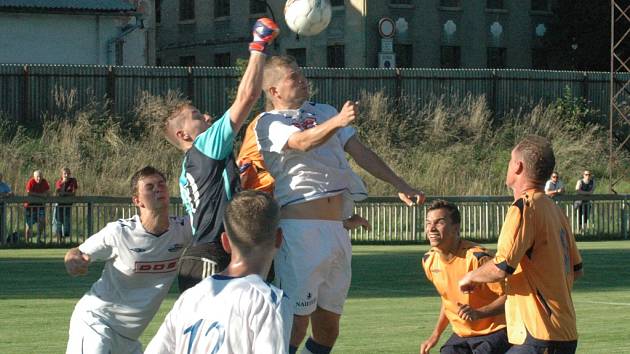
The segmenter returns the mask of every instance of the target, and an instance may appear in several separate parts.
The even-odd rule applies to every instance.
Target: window
[[[411,4],[411,0],[390,0],[390,4],[399,5],[409,5]]]
[[[249,8],[250,14],[255,14],[266,13],[267,9],[266,2],[266,0],[250,0],[249,3]]]
[[[543,48],[532,48],[532,68],[534,69],[538,69],[545,70],[549,69],[547,51]]]
[[[345,60],[344,45],[333,45],[327,47],[327,67],[338,68],[345,67]]]
[[[155,0],[154,6],[155,5],[154,9],[155,13],[155,20],[157,24],[161,23],[161,0]]]
[[[344,6],[344,0],[331,0],[330,2],[332,7],[337,6]]]
[[[229,52],[227,53],[216,53],[214,56],[214,65],[218,67],[228,67],[231,65],[230,58],[230,54]]]
[[[441,46],[441,52],[440,59],[442,68],[461,68],[461,51],[459,46]]]
[[[489,9],[504,9],[504,7],[503,0],[487,0],[486,3],[486,8]]]
[[[296,61],[298,65],[298,66],[302,67],[306,66],[306,49],[304,48],[292,48],[286,50],[286,54],[293,57]]]
[[[396,61],[397,67],[402,68],[408,68],[413,67],[413,54],[412,49],[413,49],[411,44],[396,44],[394,48],[396,55]]]
[[[214,14],[215,18],[219,17],[223,17],[230,16],[230,1],[228,0],[215,0],[214,3]]]
[[[115,65],[124,65],[124,58],[123,54],[124,42],[123,40],[117,40],[115,46]]]
[[[458,0],[440,0],[440,6],[443,7],[451,7],[456,8],[460,7],[460,1]]]
[[[547,0],[531,0],[531,10],[536,11],[549,11],[549,1]]]
[[[180,56],[179,59],[179,65],[181,66],[188,67],[195,66],[195,56]]]
[[[180,21],[191,20],[195,18],[195,4],[194,0],[179,0],[179,17]]]
[[[506,48],[492,47],[487,47],[487,68],[506,68]]]

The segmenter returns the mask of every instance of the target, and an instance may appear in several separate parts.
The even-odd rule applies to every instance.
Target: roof
[[[122,11],[126,12],[136,10],[135,6],[128,2],[123,0],[0,0],[0,12],[2,9],[21,10],[27,10],[40,11],[45,10],[68,11],[68,10],[75,11],[118,12]]]

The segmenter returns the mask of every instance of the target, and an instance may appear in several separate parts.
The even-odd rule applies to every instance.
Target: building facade
[[[145,24],[145,18],[150,25],[152,15],[147,16],[139,10],[145,9],[153,11],[152,3],[142,3],[138,1],[110,0],[91,1],[55,0],[44,1],[38,0],[5,0],[0,3],[0,63],[23,64],[89,64],[112,65],[153,65],[155,61],[154,31],[149,31]]]
[[[546,68],[546,57],[541,45],[552,19],[551,0],[489,0],[485,1],[443,0],[389,0],[379,1],[357,0],[330,0],[333,8],[332,20],[325,31],[315,36],[297,38],[284,23],[283,12],[284,0],[216,0],[212,1],[190,0],[156,0],[157,56],[159,65],[233,66],[236,59],[246,57],[251,25],[258,17],[275,15],[282,32],[274,49],[275,53],[293,55],[301,65],[317,67],[392,67],[481,68]],[[392,40],[382,41],[378,22],[384,18],[391,19],[396,30]],[[391,62],[383,62],[383,57]]]

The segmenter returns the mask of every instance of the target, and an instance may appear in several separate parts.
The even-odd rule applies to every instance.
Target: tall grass
[[[355,125],[362,141],[376,152],[398,173],[413,185],[432,195],[496,195],[509,193],[503,183],[511,148],[524,135],[533,133],[548,137],[554,145],[558,171],[570,191],[584,168],[594,171],[599,183],[598,192],[607,192],[603,178],[607,173],[607,135],[602,128],[588,120],[589,111],[571,109],[574,105],[569,98],[548,106],[539,105],[528,111],[515,110],[503,117],[493,117],[484,96],[438,97],[423,103],[411,98],[395,101],[381,93],[369,94],[363,93],[360,100],[361,114]],[[167,173],[172,195],[177,193],[177,177],[180,170],[182,154],[166,142],[159,129],[159,120],[169,102],[180,99],[179,95],[171,93],[164,98],[142,93],[136,99],[135,109],[124,116],[112,115],[107,101],[95,97],[87,105],[79,106],[74,91],[54,90],[55,108],[44,114],[43,125],[38,129],[25,129],[0,116],[0,170],[17,194],[23,194],[25,183],[34,169],[41,169],[51,184],[59,177],[61,167],[68,166],[79,181],[81,195],[128,195],[130,174],[149,163]],[[357,168],[366,181],[372,195],[393,195],[393,188]],[[630,177],[626,177],[618,191],[630,194]],[[624,155],[621,160],[630,167],[630,159]]]

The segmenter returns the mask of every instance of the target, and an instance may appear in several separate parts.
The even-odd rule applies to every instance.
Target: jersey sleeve
[[[260,118],[255,128],[256,133],[261,151],[281,153],[288,141],[291,135],[301,131],[299,128],[289,123],[290,121],[280,114],[269,114]]]
[[[144,352],[146,354],[170,354],[176,352],[176,329],[177,317],[179,313],[183,297],[183,294],[176,302],[171,310],[166,316],[164,321],[153,338],[151,339]]]
[[[577,244],[573,235],[571,234],[569,238],[569,255],[572,267],[573,267],[573,271],[576,272],[581,271],[583,267],[583,263],[581,255],[577,246]]]
[[[92,261],[102,261],[110,259],[115,256],[114,236],[116,231],[115,223],[110,223],[100,231],[88,238],[84,243],[79,246],[79,250],[83,253],[89,255]]]
[[[490,252],[484,249],[480,249],[475,255],[476,261],[474,265],[475,269],[480,267],[487,262],[492,260],[493,258]],[[488,289],[499,296],[505,295],[505,282],[502,280],[498,282],[488,283],[486,285]]]
[[[524,201],[521,197],[509,209],[499,237],[497,248],[497,253],[494,262],[497,267],[509,274],[513,273],[527,250],[533,245],[534,239],[534,228],[529,226],[531,222],[529,213],[524,205]]]
[[[271,301],[267,300],[260,294],[255,297],[257,303],[254,307],[258,310],[251,310],[254,315],[250,323],[254,323],[254,333],[256,333],[253,345],[254,352],[259,353],[288,353],[290,333],[292,324],[292,313],[289,299],[281,292],[276,293],[272,290],[273,297]]]
[[[216,160],[221,160],[226,158],[231,153],[233,148],[234,134],[231,124],[229,109],[223,116],[216,121],[203,133],[196,138],[194,142],[194,146],[205,155]]]
[[[429,253],[426,253],[422,258],[421,264],[425,274],[428,280],[432,282],[432,274],[429,269],[430,267],[429,263],[430,255]]]

